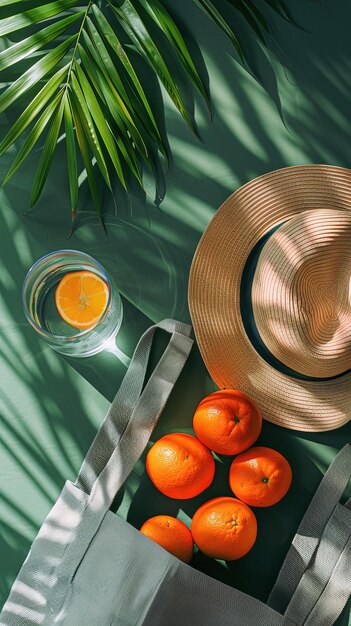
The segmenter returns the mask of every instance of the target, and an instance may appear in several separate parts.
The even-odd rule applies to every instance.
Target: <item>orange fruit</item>
[[[157,543],[169,552],[184,562],[189,563],[193,554],[193,541],[191,533],[185,524],[176,518],[165,515],[158,515],[147,520],[141,527],[140,532]]]
[[[165,495],[177,499],[189,499],[199,494],[207,488],[213,480],[215,469],[215,462],[211,453],[196,437],[182,433],[173,433],[162,437],[154,444],[147,454],[146,467],[149,477],[156,487]]]
[[[195,513],[193,517],[191,529],[194,541],[198,547],[205,555],[216,559],[233,560],[241,558],[251,549],[255,542],[257,534],[257,520],[251,509],[245,504],[239,500],[231,497],[217,497],[203,504]]]
[[[109,288],[105,281],[93,272],[87,271],[77,271],[65,274],[57,286],[55,294],[55,302],[58,311],[63,320],[72,326],[82,330],[88,329],[98,321],[104,312],[108,302],[109,296]]]
[[[261,433],[262,421],[261,415],[255,402],[242,392],[235,390],[224,389],[213,393],[204,398],[197,407],[193,420],[193,427],[196,435],[204,444],[216,453],[227,455],[238,454],[252,445]]]
[[[242,453],[236,457],[231,465],[229,479],[230,486],[235,495],[246,503],[252,506],[263,507],[274,505],[285,496],[290,487],[292,479],[292,473],[290,465],[283,455],[272,449],[265,447],[254,447]]]

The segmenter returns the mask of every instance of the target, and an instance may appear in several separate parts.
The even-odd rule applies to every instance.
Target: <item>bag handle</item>
[[[351,444],[346,444],[337,455],[331,464],[315,493],[307,510],[302,520],[281,568],[274,586],[268,599],[268,605],[284,614],[299,583],[308,567],[311,560],[314,555],[334,510],[337,506],[350,478],[351,472]],[[346,504],[349,508],[350,501]]]
[[[118,391],[80,469],[76,483],[77,486],[90,495],[90,501],[97,507],[109,508],[117,492],[133,468],[146,446],[154,428],[190,352],[193,342],[190,338],[191,326],[167,318],[148,329],[141,338],[134,352],[131,362]],[[158,328],[166,331],[172,335],[166,348],[143,390],[143,386],[154,336]]]
[[[332,574],[321,595],[305,623],[308,626],[313,626],[317,624],[320,626],[333,626],[350,598],[351,590],[350,564],[351,560],[351,536],[340,556]]]
[[[301,626],[305,624],[317,624],[321,626],[330,626],[335,623],[350,595],[351,589],[350,561],[347,574],[345,577],[345,560],[351,549],[351,510],[343,505],[337,504],[326,526],[320,542],[311,562],[301,578],[285,612],[285,616],[289,617],[296,625]],[[322,615],[321,619],[314,621],[316,614]],[[330,594],[330,590],[334,590],[334,594]]]

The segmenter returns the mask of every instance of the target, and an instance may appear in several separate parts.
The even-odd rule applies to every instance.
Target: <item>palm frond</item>
[[[102,175],[109,189],[111,189],[111,184],[105,157],[102,151],[98,134],[88,105],[77,77],[73,70],[71,73],[71,89],[73,100],[75,103],[76,109],[79,113],[83,128],[91,150],[96,160]]]
[[[46,108],[31,130],[7,173],[4,180],[4,184],[11,178],[30,153],[38,141],[46,127],[57,107],[59,101],[62,97],[62,93],[58,93]]]
[[[239,56],[242,62],[245,62],[245,56],[240,44],[237,36],[229,24],[224,18],[219,11],[214,3],[210,0],[194,0],[195,2],[219,28],[223,30],[230,40]]]
[[[0,113],[3,113],[8,107],[19,99],[23,95],[34,86],[43,78],[56,67],[76,39],[77,35],[72,35],[68,40],[64,41],[41,59],[25,72],[4,91],[0,97]]]
[[[82,17],[82,13],[80,12],[69,16],[51,25],[15,44],[6,49],[0,53],[0,71],[28,57],[42,48],[47,44],[54,40],[66,30],[78,19]]]
[[[73,119],[68,94],[66,91],[63,98],[64,104],[64,110],[65,132],[66,137],[67,159],[68,174],[70,193],[72,217],[72,224],[74,221],[77,207],[79,190],[78,183],[78,168],[76,148]]]
[[[0,144],[0,156],[9,149],[33,121],[49,101],[59,91],[64,79],[67,75],[69,67],[69,64],[68,64],[56,72],[36,95],[11,128]]]
[[[123,4],[119,7],[113,7],[120,24],[126,32],[142,56],[144,56],[160,79],[174,104],[190,128],[196,133],[196,129],[194,123],[183,101],[178,87],[173,78],[170,70],[163,56],[153,38],[144,24],[135,6],[139,3],[128,0],[124,0]]]
[[[40,160],[37,169],[34,180],[32,191],[30,204],[33,206],[40,195],[48,175],[53,158],[61,126],[63,115],[63,100],[61,96],[53,118],[49,131],[46,138]]]
[[[3,19],[0,22],[0,36],[4,36],[43,21],[53,17],[72,7],[77,4],[76,0],[60,0],[50,3],[44,3],[40,6],[17,14]]]
[[[100,218],[102,213],[98,182],[100,177],[110,190],[114,179],[128,192],[129,171],[142,187],[142,166],[149,167],[157,180],[161,158],[168,158],[168,146],[155,106],[146,94],[143,84],[143,70],[140,62],[136,63],[128,49],[132,44],[143,64],[147,63],[164,87],[186,124],[196,133],[196,124],[172,70],[172,63],[164,47],[166,43],[178,67],[204,101],[211,117],[212,112],[210,94],[180,26],[160,0],[112,0],[98,1],[56,0],[48,3],[28,0],[0,0],[0,36],[7,37],[7,46],[0,54],[0,68],[5,86],[0,96],[0,113],[24,103],[21,113],[0,143],[0,157],[20,139],[21,145],[4,179],[3,185],[11,178],[41,140],[43,145],[32,188],[31,205],[38,201],[47,179],[60,133],[64,131],[66,145],[68,178],[72,217],[74,222],[78,204],[80,163],[84,168],[93,200]],[[230,39],[241,61],[245,64],[245,57],[238,33],[222,14],[217,0],[193,0],[200,8]],[[227,4],[240,12],[256,36],[264,43],[269,27],[255,0],[224,0]],[[281,0],[264,0],[267,6],[281,17],[291,21],[291,17]],[[14,68],[15,78],[9,82],[7,68]],[[28,61],[33,54],[37,60],[28,68]]]

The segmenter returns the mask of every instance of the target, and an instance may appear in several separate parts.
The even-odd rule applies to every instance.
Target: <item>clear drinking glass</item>
[[[75,250],[59,250],[48,254],[39,259],[29,270],[24,281],[22,295],[24,311],[28,321],[46,343],[59,353],[75,357],[86,357],[98,353],[111,344],[120,327],[122,319],[122,304],[120,296],[111,279],[102,265],[89,255]],[[55,292],[58,284],[65,274],[80,271],[88,271],[95,274],[104,281],[108,289],[108,297],[106,306],[101,316],[94,325],[84,330],[80,330],[67,323],[59,314],[55,301]]]

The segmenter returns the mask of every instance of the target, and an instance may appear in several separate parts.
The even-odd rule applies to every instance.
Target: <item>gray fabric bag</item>
[[[351,593],[350,559],[351,545],[351,501],[342,506],[339,501],[351,474],[351,448],[349,444],[342,449],[328,470],[309,506],[287,555],[267,605],[250,596],[221,583],[182,563],[109,510],[113,499],[147,445],[149,438],[192,347],[189,326],[170,320],[166,320],[149,329],[140,340],[127,373],[102,425],[84,461],[75,484],[66,482],[61,495],[46,519],[14,584],[0,617],[0,626],[47,626],[55,624],[67,626],[220,626],[265,626],[292,625],[328,626],[335,623]],[[171,333],[169,344],[145,386],[144,381],[153,337],[157,327]]]

